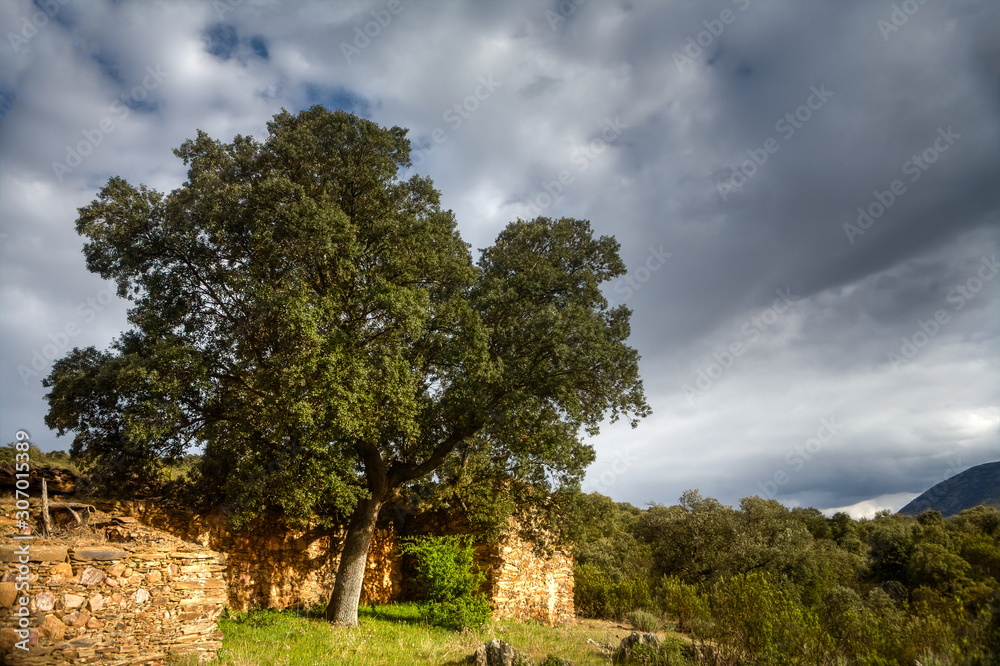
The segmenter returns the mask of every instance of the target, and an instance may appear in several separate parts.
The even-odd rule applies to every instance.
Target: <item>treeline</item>
[[[177,494],[190,485],[190,475],[198,466],[202,458],[199,454],[184,454],[170,461],[157,461],[147,466],[137,466],[132,468],[122,465],[110,472],[95,460],[83,454],[59,450],[44,452],[32,444],[27,452],[27,461],[33,466],[51,466],[65,469],[81,477],[78,494],[126,498],[161,495],[167,490]],[[22,460],[13,442],[0,446],[0,464]]]
[[[14,442],[0,446],[0,463],[11,463],[24,460],[23,453],[27,453],[27,461],[33,465],[50,465],[67,469],[75,473],[80,473],[79,468],[72,459],[69,452],[60,450],[48,452],[43,452],[31,443],[27,452],[21,452],[17,450]],[[19,453],[23,454],[21,458],[17,457]]]
[[[943,664],[979,665],[1000,664],[1000,511],[980,506],[946,519],[933,510],[914,518],[882,512],[870,520],[855,521],[842,512],[828,519],[816,509],[788,509],[774,500],[746,497],[737,510],[688,490],[675,506],[654,505],[644,510],[597,494],[581,495],[575,505],[570,531],[575,553],[575,602],[579,616],[620,619],[639,609],[651,611],[692,637],[695,647],[687,655],[706,654],[725,664],[840,664],[929,666]],[[681,663],[673,652],[670,660],[650,663]]]

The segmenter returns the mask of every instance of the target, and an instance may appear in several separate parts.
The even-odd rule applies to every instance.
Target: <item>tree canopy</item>
[[[933,510],[914,517],[882,511],[872,519],[854,520],[844,512],[827,517],[814,508],[786,508],[774,500],[747,496],[735,509],[690,489],[672,506],[653,504],[642,510],[595,493],[573,497],[574,599],[578,615],[629,620],[632,609],[657,608],[703,649],[707,646],[721,663],[907,665],[916,663],[997,664],[1000,650],[1000,511],[981,505],[948,518]],[[676,655],[663,663],[696,663]]]
[[[594,454],[581,435],[595,433],[604,419],[626,418],[632,425],[648,414],[635,350],[628,345],[630,310],[609,305],[599,286],[626,272],[613,237],[595,237],[587,220],[538,218],[511,222],[476,263],[430,178],[402,173],[411,166],[406,129],[383,128],[358,116],[317,106],[296,115],[283,111],[272,119],[264,142],[240,135],[225,144],[201,132],[174,152],[189,168],[186,182],[168,195],[112,177],[76,221],[89,270],[117,283],[118,295],[131,301],[128,329],[105,351],[78,348],[56,363],[47,379],[50,427],[75,434],[73,451],[123,483],[194,446],[205,450],[200,473],[239,522],[276,508],[292,521],[318,516],[351,518],[328,615],[331,620],[353,625],[370,537],[381,507],[407,485],[474,474],[546,491],[577,486]]]

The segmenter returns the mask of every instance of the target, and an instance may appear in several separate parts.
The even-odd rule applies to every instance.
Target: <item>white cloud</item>
[[[847,506],[825,509],[821,512],[829,518],[839,512],[846,513],[856,520],[864,518],[871,519],[880,511],[896,512],[917,496],[919,493],[895,493],[880,496],[851,505]]]

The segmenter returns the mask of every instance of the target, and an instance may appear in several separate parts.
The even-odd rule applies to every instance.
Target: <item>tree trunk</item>
[[[358,626],[358,608],[369,549],[378,517],[384,498],[373,498],[359,501],[349,524],[331,598],[325,612],[326,620],[339,625]]]

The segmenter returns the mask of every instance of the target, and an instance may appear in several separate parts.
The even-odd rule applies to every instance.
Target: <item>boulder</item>
[[[43,636],[56,642],[63,641],[67,628],[65,624],[53,615],[47,615],[44,620],[39,630]]]
[[[653,633],[640,634],[633,631],[631,634],[623,638],[619,646],[615,651],[613,657],[613,663],[626,662],[630,657],[633,651],[637,646],[644,645],[655,651],[659,651],[659,641]]]
[[[472,658],[472,663],[476,666],[530,666],[531,661],[519,653],[507,642],[495,638],[490,641],[478,647]]]

